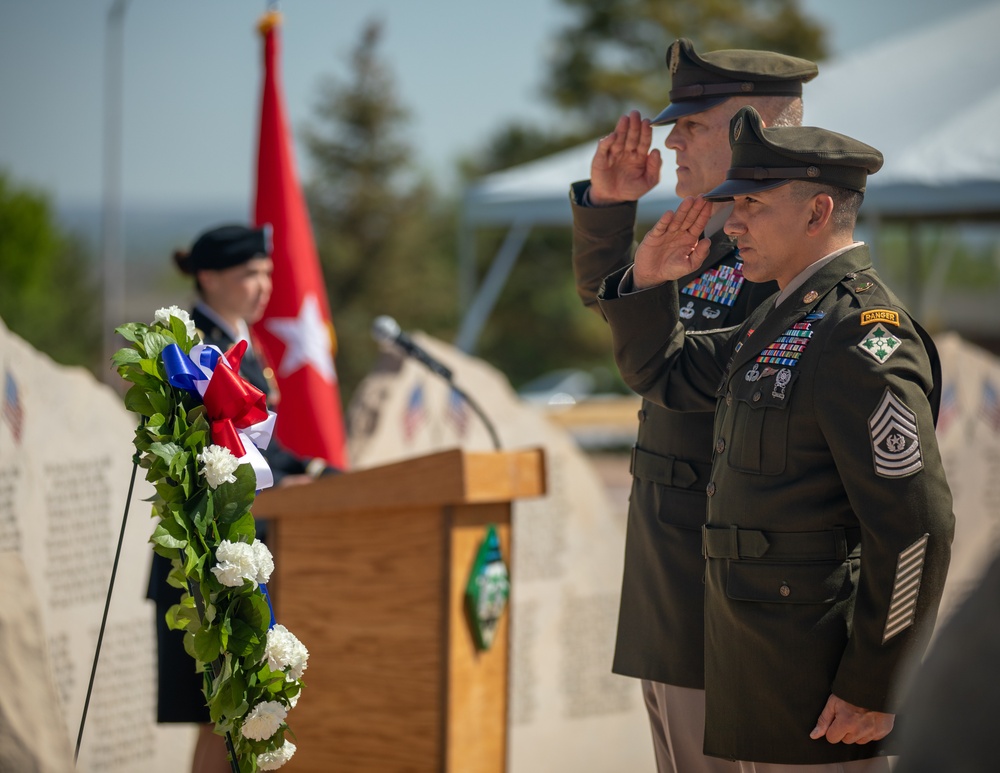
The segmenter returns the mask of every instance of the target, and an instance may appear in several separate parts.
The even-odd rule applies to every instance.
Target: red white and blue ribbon
[[[225,447],[238,458],[241,464],[251,464],[256,476],[258,490],[273,486],[273,476],[268,464],[260,451],[269,445],[277,414],[267,409],[265,394],[238,375],[239,367],[247,348],[247,342],[242,340],[225,353],[215,346],[200,344],[193,346],[189,355],[174,343],[164,348],[162,357],[170,385],[200,396],[206,409],[213,444]]]

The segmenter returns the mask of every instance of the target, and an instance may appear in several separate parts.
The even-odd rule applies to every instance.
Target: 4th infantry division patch
[[[890,334],[882,323],[878,323],[857,346],[869,354],[880,363],[885,363],[889,358],[901,345],[901,341],[896,337]]]

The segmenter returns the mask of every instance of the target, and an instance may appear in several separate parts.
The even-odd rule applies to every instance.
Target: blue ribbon
[[[269,630],[275,626],[276,622],[273,606],[265,584],[260,582],[259,588],[262,592],[268,605],[271,617],[270,619]]]
[[[196,382],[204,379],[204,375],[184,351],[176,344],[168,344],[162,351],[161,356],[168,377],[168,381],[173,387],[183,389],[196,395],[199,394],[196,386]]]

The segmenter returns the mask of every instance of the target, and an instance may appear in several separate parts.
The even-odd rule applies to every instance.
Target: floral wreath
[[[204,674],[203,691],[216,732],[227,737],[233,768],[241,773],[278,769],[296,752],[285,718],[300,696],[309,652],[295,636],[275,620],[265,585],[275,567],[269,549],[256,538],[251,506],[258,490],[272,485],[271,472],[259,450],[268,444],[276,415],[267,410],[264,394],[237,375],[246,344],[241,342],[224,354],[216,347],[203,345],[187,312],[174,306],[157,310],[152,324],[128,323],[116,329],[131,345],[118,351],[112,359],[120,375],[132,384],[123,398],[126,408],[142,416],[134,438],[138,461],[156,492],[152,500],[152,516],[159,521],[150,539],[154,552],[173,561],[167,583],[184,591],[180,602],[170,608],[165,618],[170,628],[185,631],[184,646]]]

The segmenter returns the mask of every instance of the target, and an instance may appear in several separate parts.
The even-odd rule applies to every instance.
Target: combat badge
[[[857,346],[867,352],[880,363],[885,363],[889,358],[901,345],[901,341],[889,333],[880,321],[865,337]]]
[[[886,388],[881,401],[869,420],[875,470],[877,475],[888,478],[897,478],[909,476],[921,470],[923,465],[916,416],[890,389]]]

